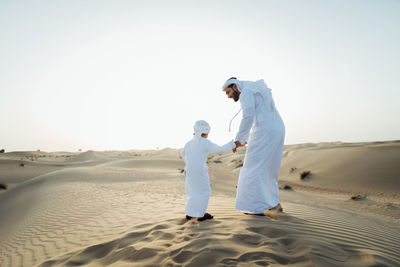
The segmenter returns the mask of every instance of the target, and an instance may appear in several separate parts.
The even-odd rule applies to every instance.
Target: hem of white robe
[[[280,201],[277,201],[276,204],[273,205],[269,207],[265,207],[267,208],[260,210],[262,209],[258,210],[254,211],[254,210],[241,209],[237,207],[236,208],[239,212],[253,214],[259,214],[264,212],[265,211],[275,207],[279,204],[280,204]]]
[[[186,216],[187,215],[191,217],[203,217],[205,213],[205,212],[201,214],[202,213],[192,213],[186,212]]]

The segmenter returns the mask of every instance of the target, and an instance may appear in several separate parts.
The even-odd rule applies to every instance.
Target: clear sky
[[[98,1],[30,1],[0,0],[0,147],[8,151],[17,150],[74,151],[81,150],[145,149],[170,147],[181,148],[192,136],[192,128],[195,120],[204,119],[211,124],[210,140],[222,144],[234,138],[241,117],[234,119],[232,132],[228,132],[229,121],[241,106],[226,97],[220,88],[227,78],[235,76],[243,80],[264,79],[272,91],[276,105],[286,125],[286,144],[340,141],[347,142],[376,141],[400,139],[400,1],[391,0],[371,1],[366,0],[232,1]]]

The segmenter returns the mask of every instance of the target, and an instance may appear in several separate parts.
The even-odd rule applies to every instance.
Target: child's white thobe
[[[218,146],[207,139],[195,134],[194,138],[187,143],[181,153],[182,157],[187,165],[185,166],[186,176],[185,186],[186,192],[186,215],[193,217],[201,217],[205,214],[211,191],[209,179],[208,168],[206,162],[208,153],[214,154],[226,152],[236,147],[235,143],[232,141],[222,146]]]

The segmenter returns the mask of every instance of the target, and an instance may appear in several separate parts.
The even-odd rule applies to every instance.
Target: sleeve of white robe
[[[209,140],[207,140],[207,148],[209,153],[214,154],[223,153],[228,151],[236,147],[235,143],[232,141],[231,141],[226,144],[222,146],[220,146],[214,143]]]
[[[240,95],[240,100],[242,111],[242,119],[240,125],[239,130],[236,136],[236,140],[243,144],[248,141],[250,129],[251,129],[254,120],[255,112],[255,100],[254,96],[252,92],[244,89]]]

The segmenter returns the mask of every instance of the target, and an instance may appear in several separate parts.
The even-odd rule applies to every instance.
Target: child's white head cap
[[[201,134],[208,134],[210,131],[210,125],[204,120],[199,120],[195,122],[194,127],[194,132],[196,136],[201,136]]]

